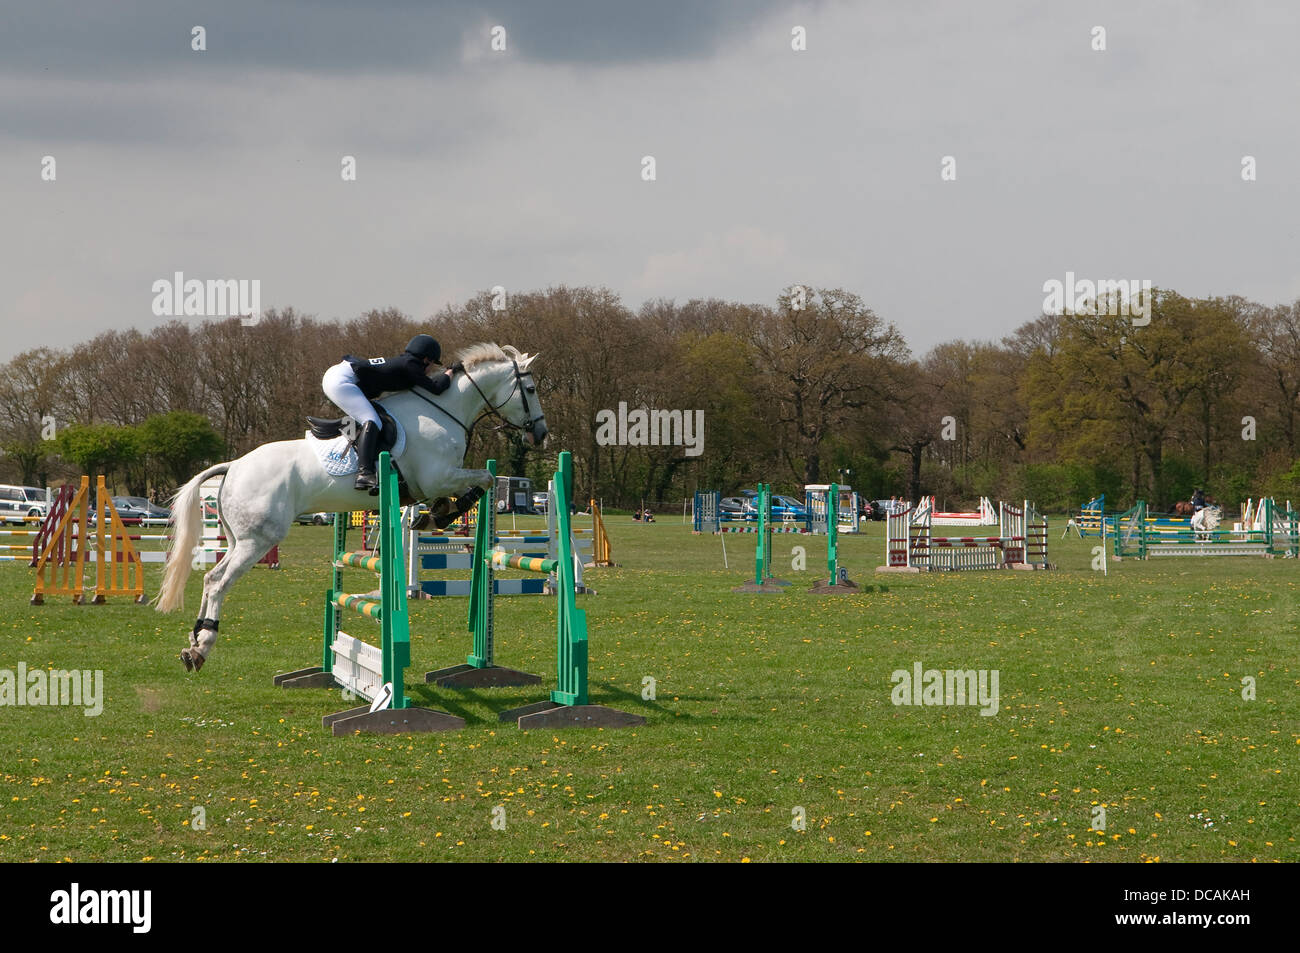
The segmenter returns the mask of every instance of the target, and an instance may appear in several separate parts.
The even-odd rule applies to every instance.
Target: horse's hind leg
[[[228,589],[263,557],[279,539],[269,540],[264,537],[251,534],[235,542],[220,564],[205,576],[200,616],[190,636],[190,646],[181,651],[181,659],[187,670],[197,671],[202,667],[217,640],[221,606]]]
[[[204,574],[200,604],[196,621],[189,635],[190,649],[182,651],[181,658],[187,670],[196,670],[201,667],[206,657],[206,653],[200,655],[195,651],[200,644],[199,635],[210,623],[213,632],[216,633],[216,615],[209,616],[210,593],[219,587],[223,578],[232,564],[229,558],[218,560],[214,566]]]

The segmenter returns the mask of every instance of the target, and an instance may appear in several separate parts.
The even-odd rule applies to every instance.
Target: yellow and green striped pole
[[[334,522],[334,551],[332,585],[325,598],[322,671],[332,672],[332,647],[340,627],[339,609],[347,608],[380,622],[382,683],[392,685],[393,694],[390,708],[406,709],[410,704],[404,693],[404,670],[410,663],[410,644],[398,479],[389,452],[380,453],[377,470],[380,482],[378,552],[374,554],[350,552],[346,546],[349,514],[336,514]],[[380,600],[341,591],[342,568],[357,568],[379,573]]]

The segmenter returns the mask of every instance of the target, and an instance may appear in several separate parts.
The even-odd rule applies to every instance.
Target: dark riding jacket
[[[348,355],[344,358],[352,367],[357,377],[359,386],[365,397],[372,400],[384,393],[403,390],[419,386],[438,394],[446,390],[450,383],[450,378],[444,373],[429,378],[422,360],[411,354],[404,353],[393,358],[374,358],[367,360]]]

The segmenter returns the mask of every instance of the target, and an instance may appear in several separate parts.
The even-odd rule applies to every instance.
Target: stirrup
[[[354,489],[359,491],[363,490],[368,491],[371,496],[378,495],[379,485],[377,476],[374,471],[359,470],[354,483]]]

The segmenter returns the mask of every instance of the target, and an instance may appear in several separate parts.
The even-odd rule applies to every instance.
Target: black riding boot
[[[379,494],[379,483],[375,470],[378,453],[380,430],[373,422],[366,422],[356,444],[359,468],[354,484],[354,489],[367,491],[372,497]]]

